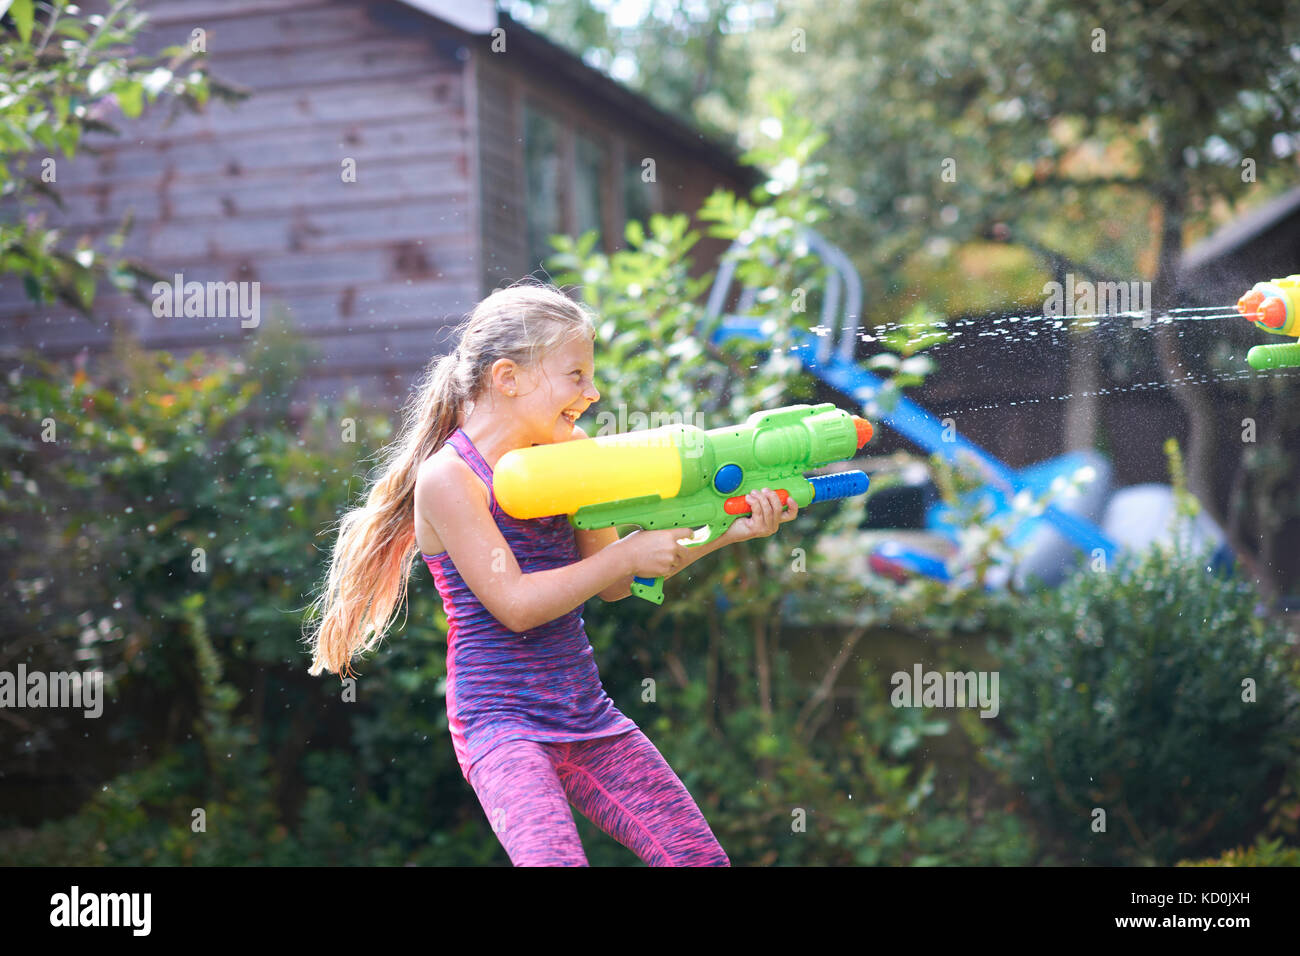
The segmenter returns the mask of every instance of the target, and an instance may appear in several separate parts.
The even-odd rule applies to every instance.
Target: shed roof
[[[1182,257],[1181,268],[1184,273],[1194,273],[1215,262],[1230,255],[1288,219],[1300,212],[1300,185],[1231,221],[1188,249]]]

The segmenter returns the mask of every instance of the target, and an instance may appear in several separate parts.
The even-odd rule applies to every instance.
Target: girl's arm
[[[675,570],[664,576],[665,580],[680,572],[704,556],[731,544],[757,537],[764,537],[774,533],[779,524],[793,520],[798,515],[798,503],[789,498],[788,509],[783,514],[778,494],[768,491],[746,496],[753,510],[750,517],[739,519],[721,536],[708,544],[686,549],[686,560]],[[600,529],[580,529],[576,531],[580,553],[586,558],[599,553],[602,549],[619,540],[616,528]],[[628,573],[611,586],[597,595],[607,602],[621,600],[631,595],[630,585],[634,575]]]
[[[597,554],[605,547],[619,540],[617,532],[613,527],[599,530],[580,529],[576,531],[580,553],[586,558]],[[699,547],[691,547],[686,550],[687,558],[678,568],[665,576],[665,580],[680,572],[701,558],[740,539],[733,536],[733,529],[730,529],[714,541]],[[629,572],[597,595],[607,602],[622,600],[631,594],[630,585],[635,575]]]
[[[448,456],[440,461],[432,459],[420,472],[415,491],[418,509],[431,525],[468,586],[493,616],[512,632],[521,633],[562,616],[633,573],[622,550],[602,551],[569,566],[524,574],[490,513],[486,486],[462,460]]]

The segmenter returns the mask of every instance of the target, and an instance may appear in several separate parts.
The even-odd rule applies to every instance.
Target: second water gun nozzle
[[[1251,290],[1239,298],[1236,306],[1237,310],[1245,317],[1254,321],[1257,315],[1259,304],[1264,300],[1265,296],[1260,292],[1256,290]]]

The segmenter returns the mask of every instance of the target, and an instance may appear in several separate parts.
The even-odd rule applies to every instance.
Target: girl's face
[[[551,350],[541,359],[540,368],[524,371],[521,376],[521,385],[516,398],[518,411],[528,424],[535,445],[572,440],[575,422],[600,397],[594,385],[594,344],[584,337],[577,337]]]

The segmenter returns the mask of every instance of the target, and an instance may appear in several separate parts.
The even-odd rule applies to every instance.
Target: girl
[[[552,287],[518,285],[492,294],[477,305],[461,328],[458,348],[431,364],[398,438],[390,445],[365,505],[345,514],[328,571],[310,672],[351,673],[351,658],[379,642],[404,597],[411,561],[417,546],[436,583],[449,619],[446,696],[450,730],[459,766],[514,865],[587,865],[568,802],[649,865],[731,865],[693,799],[654,745],[614,704],[603,689],[583,620],[584,602],[597,595],[609,602],[629,596],[632,576],[669,577],[722,545],[771,534],[799,510],[793,500],[783,515],[777,494],[767,489],[748,496],[752,512],[709,545],[689,549],[678,542],[684,529],[640,530],[619,539],[616,529],[575,530],[565,515],[521,521],[502,512],[492,495],[492,469],[505,452],[537,444],[587,439],[575,422],[600,396],[593,383],[595,325],[586,310]]]

